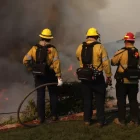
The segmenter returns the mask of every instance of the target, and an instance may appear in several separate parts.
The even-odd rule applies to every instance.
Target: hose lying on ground
[[[54,85],[57,85],[59,83],[47,83],[42,85],[41,85],[37,87],[27,94],[20,104],[17,111],[17,116],[18,122],[22,125],[26,127],[35,127],[40,125],[36,123],[37,124],[33,123],[35,124],[31,123],[33,124],[29,123],[26,123],[22,122],[21,118],[20,117],[21,112],[20,111],[23,104],[28,97],[33,93],[35,93],[33,92],[42,87]],[[114,111],[116,111],[115,109]],[[108,112],[110,112],[109,110]],[[113,112],[112,110],[111,112]],[[24,113],[23,111],[22,113]]]
[[[18,108],[17,112],[17,116],[18,122],[22,125],[26,127],[35,127],[39,125],[40,124],[28,124],[21,121],[20,116],[20,110],[25,100],[33,93],[35,93],[33,92],[42,87],[54,85],[57,85],[59,83],[47,83],[42,85],[41,85],[32,90],[31,92],[27,94],[25,98],[23,99]]]
[[[59,83],[47,83],[42,85],[41,85],[32,90],[31,92],[27,94],[20,104],[17,111],[17,116],[18,122],[22,125],[26,127],[35,127],[40,125],[36,123],[26,123],[22,122],[21,117],[20,119],[20,114],[25,112],[20,112],[22,106],[26,99],[33,93],[35,93],[33,92],[42,87],[54,85],[57,85]],[[117,112],[118,111],[117,108],[112,108],[114,109],[109,109],[105,110],[105,112],[112,113],[113,112]],[[112,87],[111,88],[112,90]]]

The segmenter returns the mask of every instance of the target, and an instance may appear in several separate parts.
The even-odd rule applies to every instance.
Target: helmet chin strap
[[[99,39],[98,37],[99,42],[101,42],[101,39],[99,35]]]

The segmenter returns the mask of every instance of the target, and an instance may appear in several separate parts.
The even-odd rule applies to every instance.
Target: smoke
[[[1,2],[0,9],[1,7],[0,16],[1,21],[0,24],[1,33],[0,40],[0,64],[0,87],[7,88],[15,82],[22,85],[24,81],[28,81],[33,88],[33,80],[32,76],[27,73],[22,64],[22,60],[24,56],[31,47],[39,41],[38,34],[46,27],[51,29],[55,38],[52,42],[58,50],[60,55],[63,77],[65,79],[72,77],[73,80],[77,78],[73,76],[73,73],[78,66],[78,63],[75,57],[75,53],[77,46],[85,40],[85,35],[88,28],[93,27],[97,28],[101,34],[102,43],[104,43],[109,53],[109,57],[113,55],[115,51],[121,48],[123,44],[117,44],[113,41],[120,39],[126,31],[132,31],[136,32],[140,30],[139,25],[139,19],[135,16],[139,10],[138,6],[140,2],[137,0],[133,1],[129,1],[125,0],[123,2],[120,0],[116,1],[106,0],[55,0],[47,1],[49,0],[30,0],[30,2],[27,0],[16,0],[12,1],[10,0],[6,0]],[[68,67],[72,64],[73,66],[73,71],[70,73],[67,72]],[[130,11],[133,2],[136,8]],[[19,88],[19,95],[23,95],[24,91],[20,92],[21,88]],[[19,100],[23,97],[18,97]]]
[[[29,47],[33,43],[35,43],[38,38],[38,35],[42,29],[49,25],[50,29],[52,25],[49,23],[49,19],[52,22],[53,18],[52,11],[54,11],[53,8],[54,3],[58,4],[57,3],[57,2],[52,0],[51,2],[48,2],[44,0],[40,2],[36,0],[34,1],[30,1],[30,3],[26,0],[19,0],[21,1],[16,0],[13,2],[9,0],[8,0],[2,5],[1,6],[1,13],[0,15],[1,19],[2,19],[0,24],[2,28],[1,27],[1,32],[2,36],[0,37],[1,47],[1,55],[7,56],[7,54],[11,54],[11,52],[14,53],[17,49],[20,54],[17,59],[22,55],[23,56],[21,49],[24,48]],[[55,21],[55,20],[53,21],[54,23]]]
[[[82,0],[78,0],[76,1],[72,0],[70,1],[63,1],[63,9],[61,9],[61,13],[63,13],[61,16],[62,21],[57,31],[56,38],[58,38],[60,42],[57,42],[57,45],[61,53],[60,57],[61,57],[63,73],[64,77],[71,77],[71,75],[67,73],[64,72],[66,67],[67,69],[71,63],[73,66],[73,70],[75,71],[78,66],[78,63],[75,56],[75,53],[78,46],[79,45],[84,41],[85,41],[85,36],[88,28],[93,27],[97,27],[99,22],[99,16],[98,12],[102,9],[106,8],[107,4],[107,1],[105,0],[93,0],[95,1],[90,0],[86,1]],[[77,80],[77,78],[73,76],[72,77],[73,80]]]
[[[16,68],[14,63],[22,63],[23,57],[31,47],[33,45],[37,43],[39,39],[38,35],[41,31],[43,29],[47,27],[51,29],[55,38],[53,42],[61,53],[62,63],[62,68],[66,70],[71,63],[75,65],[76,61],[75,56],[75,51],[77,46],[81,43],[85,36],[81,36],[82,34],[85,35],[86,31],[90,26],[98,24],[98,11],[106,7],[106,2],[99,0],[94,1],[89,0],[85,2],[84,0],[80,1],[81,0],[73,1],[75,0],[69,1],[61,0],[44,1],[46,0],[38,1],[36,0],[28,2],[27,0],[19,0],[21,1],[15,0],[14,2],[7,0],[2,3],[1,8],[0,16],[1,20],[0,27],[1,27],[0,46],[1,51],[0,52],[0,56],[7,59],[6,65],[4,59],[1,66],[3,69],[5,64],[7,68],[15,69],[21,73],[22,69],[21,65]],[[8,70],[4,75],[1,72],[0,76],[2,76],[1,81],[2,83],[8,80],[16,79],[14,74]],[[26,72],[23,72],[23,76],[17,74],[16,72],[16,78],[19,77],[23,79],[28,78],[24,76]],[[6,73],[9,78],[5,79]],[[91,18],[95,19],[97,20],[92,21]],[[69,61],[69,63],[66,62]]]
[[[67,78],[73,76],[76,66],[78,66],[75,57],[75,51],[77,47],[83,40],[87,29],[91,26],[98,24],[98,11],[106,7],[106,3],[105,0],[99,0],[93,1],[89,0],[85,2],[84,0],[71,1],[65,0],[55,0],[47,1],[43,0],[39,1],[35,0],[27,1],[29,0],[16,0],[14,1],[6,0],[1,3],[0,19],[1,19],[0,25],[1,29],[0,44],[0,79],[0,88],[6,88],[8,92],[4,94],[8,97],[12,99],[7,101],[7,105],[3,104],[4,111],[15,111],[16,107],[19,102],[27,92],[28,88],[24,89],[23,83],[28,82],[30,89],[34,87],[32,75],[28,74],[23,65],[22,64],[22,60],[24,56],[31,47],[39,41],[38,34],[46,27],[51,29],[55,38],[52,43],[56,46],[60,54],[63,76]],[[74,65],[72,73],[68,73],[67,70],[70,64]],[[13,106],[8,105],[14,102]],[[91,20],[92,17],[95,20]]]
[[[22,100],[25,96],[25,91],[26,93],[30,91],[31,91],[32,86],[24,84],[17,83],[13,83],[7,88],[9,89],[4,89],[3,92],[1,90],[0,94],[1,98],[0,99],[0,112],[8,112],[17,111],[18,107],[21,102],[21,98]],[[28,98],[31,99],[31,97],[34,99],[34,96],[32,96],[30,97]],[[23,108],[25,107],[24,105]]]

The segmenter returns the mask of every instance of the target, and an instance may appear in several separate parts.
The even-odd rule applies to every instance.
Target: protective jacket
[[[48,48],[48,54],[46,58],[46,65],[47,63],[50,67],[51,70],[52,68],[55,72],[57,77],[61,76],[60,62],[57,50],[56,51],[55,47],[52,47]],[[33,46],[25,56],[24,55],[23,64],[26,66],[27,65],[29,61],[33,60],[36,61],[36,54],[37,46]]]
[[[127,65],[128,63],[128,51],[124,49],[121,49],[117,51],[114,56],[111,60],[111,65],[114,66],[118,66],[117,71],[117,72],[122,73],[124,72],[124,68],[125,69],[129,66]],[[123,78],[123,82],[127,84],[135,84],[136,83],[137,85],[138,81],[139,80],[128,80],[127,78]],[[127,48],[132,48],[135,46],[130,46]],[[140,53],[139,54],[140,56]]]
[[[106,51],[106,50],[102,44],[96,44],[95,46],[94,44],[93,50],[92,63],[93,67],[98,68],[99,71],[103,71],[103,69],[106,75],[106,77],[110,77],[112,76],[111,69],[110,61],[108,57],[108,55]],[[81,68],[82,67],[83,67],[81,54],[82,50],[82,45],[84,44],[80,44],[78,48],[77,47],[76,56],[79,62]],[[93,41],[88,41],[85,43],[93,43]]]

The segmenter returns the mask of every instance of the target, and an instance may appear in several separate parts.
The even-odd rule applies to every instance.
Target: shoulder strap
[[[56,50],[56,47],[55,46],[51,44],[48,44],[44,47],[49,48],[55,48]],[[36,46],[37,48],[42,47],[40,44],[35,44],[37,45],[33,45]]]
[[[96,41],[94,42],[93,42],[92,46],[93,44],[93,48],[96,44],[102,44],[100,42]]]
[[[56,50],[56,47],[55,46],[51,44],[47,44],[46,47],[49,48],[55,48]]]
[[[124,46],[124,48],[119,49],[122,50],[120,53],[119,53],[115,55],[114,56],[114,57],[117,56],[122,53],[126,51],[127,50]],[[121,49],[125,49],[123,50]],[[119,50],[118,49],[118,51],[119,51]]]
[[[124,47],[120,49],[121,50],[123,50],[121,52],[115,55],[114,56],[114,57],[119,55],[127,50],[128,49]],[[119,64],[117,68],[116,73],[118,70],[120,65],[125,71],[125,69],[120,63],[119,61]],[[119,51],[119,50],[118,50],[118,51]]]
[[[92,50],[96,44],[102,44],[100,42],[96,41],[92,43],[91,43],[89,47],[92,47]],[[88,44],[85,42],[83,42],[83,46],[81,47],[83,47]],[[97,68],[98,70],[99,68],[102,64],[102,60],[100,64]],[[92,57],[93,55],[93,50],[92,52]]]
[[[89,43],[85,42],[83,42],[81,55],[82,59],[82,63],[85,64],[83,63],[91,65],[92,65],[93,49],[93,47],[97,44],[101,44],[101,43],[96,41],[96,42]],[[82,57],[86,54],[88,59],[87,60],[86,62],[85,59]],[[87,53],[87,46],[89,48]],[[86,51],[86,53],[84,52],[82,51]],[[88,52],[89,54],[90,55],[87,54]],[[90,60],[90,62],[87,61]],[[83,62],[83,61],[84,61],[85,62]],[[89,63],[87,63],[87,62],[88,62]]]
[[[34,45],[38,48],[43,47],[39,44]]]

